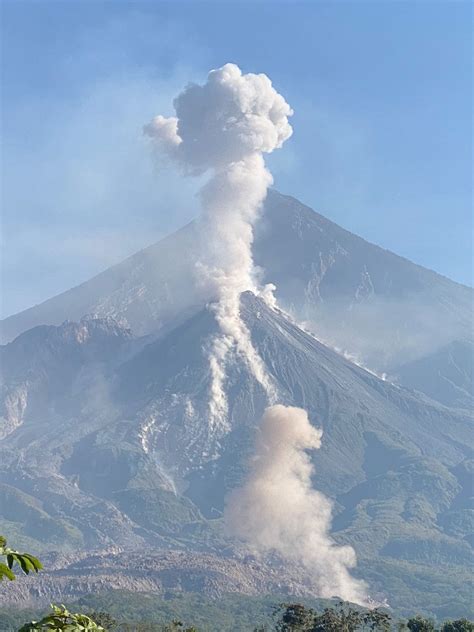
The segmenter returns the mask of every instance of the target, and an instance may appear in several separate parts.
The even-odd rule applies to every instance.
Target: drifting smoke
[[[157,116],[145,128],[145,133],[154,140],[158,149],[177,163],[187,175],[199,175],[209,170],[213,175],[200,192],[202,211],[199,224],[201,239],[201,256],[196,268],[199,283],[206,286],[215,300],[213,308],[222,335],[214,339],[209,353],[212,379],[210,409],[212,421],[221,423],[227,412],[227,403],[224,388],[226,358],[233,347],[243,357],[252,373],[265,390],[270,401],[275,401],[275,391],[261,359],[252,344],[249,332],[240,316],[240,294],[247,290],[259,292],[252,256],[253,227],[272,180],[271,174],[265,167],[263,155],[280,147],[291,135],[292,129],[288,122],[292,110],[281,95],[277,93],[268,77],[263,74],[242,74],[237,65],[227,64],[220,69],[211,71],[204,85],[189,85],[174,101],[176,117]],[[273,286],[267,286],[260,294],[270,305],[274,305]]]
[[[224,516],[227,528],[231,534],[245,540],[256,553],[276,552],[283,558],[304,568],[317,593],[323,597],[337,596],[367,606],[367,594],[364,582],[354,579],[348,570],[356,565],[355,551],[349,546],[337,546],[329,535],[332,507],[331,501],[311,487],[312,464],[305,450],[320,448],[322,431],[311,426],[306,412],[299,408],[276,405],[266,409],[262,419],[256,441],[255,454],[248,479],[241,488],[234,490],[228,497]]]

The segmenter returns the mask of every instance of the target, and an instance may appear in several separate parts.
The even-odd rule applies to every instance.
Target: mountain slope
[[[474,410],[474,368],[473,364],[474,350],[474,342],[467,340],[455,340],[428,355],[397,367],[392,379],[425,393],[434,399],[448,406],[465,408],[470,410]]]
[[[301,321],[307,321],[311,329],[332,345],[346,350],[370,367],[382,372],[430,353],[453,340],[472,338],[472,322],[473,291],[362,239],[341,228],[292,198],[271,194],[263,221],[257,228],[255,259],[265,270],[264,281],[277,283],[279,301]]]
[[[205,309],[154,340],[135,340],[117,324],[89,319],[80,324],[34,330],[2,349],[6,392],[20,384],[26,385],[24,416],[0,443],[0,526],[20,544],[68,549],[103,546],[178,548],[229,556],[229,543],[223,535],[220,517],[226,493],[241,481],[251,449],[256,425],[266,405],[266,395],[237,355],[230,358],[226,386],[230,406],[227,423],[210,425],[208,411],[210,376],[205,350],[208,338],[218,330],[211,312]],[[335,500],[335,538],[354,545],[360,560],[360,572],[371,582],[372,594],[388,596],[393,605],[436,612],[455,598],[464,613],[469,613],[469,572],[471,509],[469,487],[472,447],[471,418],[466,411],[449,409],[415,392],[385,382],[343,358],[251,294],[242,296],[242,316],[278,390],[280,402],[306,407],[312,422],[324,429],[322,448],[313,455],[316,471],[314,485]],[[104,340],[100,343],[112,351],[99,365],[96,353],[81,352],[66,381],[57,373],[73,333],[83,329],[108,331],[116,346]],[[35,366],[35,349],[44,348],[52,338],[60,348],[42,365],[44,377],[30,400],[28,357]],[[91,335],[73,336],[75,347],[95,338]],[[20,345],[24,360],[16,365]]]
[[[294,199],[272,191],[266,201],[262,219],[257,226],[254,253],[256,264],[262,268],[263,281],[276,283],[279,303],[301,320],[308,321],[321,338],[358,356],[367,364],[380,371],[393,371],[397,366],[431,353],[454,340],[472,338],[472,290],[367,242],[336,225]],[[201,295],[195,288],[194,265],[196,258],[195,223],[191,224],[77,287],[2,321],[2,340],[9,341],[27,329],[40,324],[59,324],[67,319],[78,320],[86,314],[124,319],[137,335],[147,334],[204,304],[210,297]]]

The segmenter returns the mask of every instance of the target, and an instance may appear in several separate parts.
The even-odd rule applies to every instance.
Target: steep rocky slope
[[[226,493],[242,480],[258,420],[267,403],[265,394],[237,355],[230,360],[226,385],[229,403],[228,423],[217,427],[209,424],[208,407],[210,378],[205,349],[209,337],[217,331],[212,313],[203,308],[180,325],[146,339],[134,339],[125,327],[110,320],[86,319],[77,324],[36,328],[2,349],[3,387],[7,399],[19,384],[25,391],[21,418],[3,420],[4,437],[0,444],[0,526],[18,545],[33,548],[72,550],[118,546],[133,550],[146,544],[153,548],[182,549],[226,557],[233,551],[223,534],[220,518]],[[370,581],[372,593],[389,596],[391,601],[436,610],[453,598],[468,613],[470,588],[468,584],[472,518],[470,491],[472,432],[470,413],[461,409],[450,409],[416,392],[391,384],[354,365],[294,324],[285,314],[273,310],[249,293],[242,297],[241,312],[282,401],[307,408],[311,421],[324,429],[322,448],[313,455],[316,471],[314,485],[335,499],[335,538],[352,543],[359,556],[361,573]]]

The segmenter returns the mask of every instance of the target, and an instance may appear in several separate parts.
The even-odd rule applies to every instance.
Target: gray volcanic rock
[[[9,434],[28,416],[55,412],[68,407],[69,403],[64,400],[64,396],[71,397],[71,385],[85,365],[89,370],[89,375],[81,374],[81,380],[93,380],[93,373],[97,377],[108,363],[115,358],[132,338],[130,330],[122,327],[112,318],[96,319],[84,316],[79,323],[66,321],[60,327],[48,326],[39,326],[19,336],[14,342],[0,348],[0,364],[1,368],[0,385],[1,392],[0,411],[0,438]]]
[[[266,395],[237,354],[229,356],[225,386],[229,405],[229,418],[216,426],[208,421],[210,374],[205,350],[217,327],[205,295],[195,282],[196,227],[194,222],[79,286],[2,322],[4,346],[0,348],[0,528],[16,546],[45,555],[53,549],[61,552],[49,574],[9,586],[10,600],[64,600],[103,588],[161,592],[167,581],[177,590],[200,590],[212,596],[231,589],[253,595],[256,586],[299,594],[303,589],[294,578],[295,570],[228,557],[237,548],[224,536],[221,517],[226,494],[243,480],[252,448],[256,425],[267,403]],[[369,582],[372,594],[387,596],[392,605],[428,612],[471,616],[471,572],[474,508],[472,494],[472,425],[473,387],[472,290],[367,242],[332,223],[293,198],[270,192],[255,232],[254,257],[264,283],[275,282],[281,311],[273,310],[249,293],[242,296],[241,312],[282,403],[305,407],[312,423],[324,429],[322,448],[311,456],[315,465],[314,485],[334,500],[334,538],[353,545],[359,557],[359,573]],[[76,551],[106,549],[110,554],[84,557]],[[150,569],[139,551],[144,545],[153,552]],[[370,366],[382,379],[357,365]]]
[[[51,384],[63,381],[63,389],[67,388],[74,374],[85,365],[95,365],[106,366],[115,360],[133,338],[130,330],[109,317],[100,319],[85,316],[78,323],[67,321],[60,326],[39,326],[20,335],[15,341],[0,348],[0,361],[2,369],[2,380],[7,383],[18,383],[22,381],[45,380]],[[49,399],[54,398],[54,393],[50,393]]]
[[[235,593],[251,595],[291,593],[297,595],[311,595],[310,589],[299,580],[297,571],[268,565],[253,559],[240,559],[186,551],[168,550],[144,555],[139,553],[106,551],[91,556],[77,555],[71,560],[64,559],[58,568],[43,572],[39,576],[24,578],[12,591],[10,586],[0,585],[1,600],[4,606],[13,605],[22,606],[71,601],[81,594],[98,594],[113,590],[122,590],[160,595],[172,593],[194,592],[215,599],[226,593]]]
[[[4,348],[4,391],[10,393],[17,383],[25,386],[27,405],[22,418],[0,443],[0,527],[19,548],[72,550],[111,547],[177,549],[213,555],[225,561],[230,544],[223,534],[220,518],[226,493],[242,481],[253,444],[256,425],[267,403],[265,394],[238,355],[230,355],[225,386],[230,410],[226,423],[216,426],[208,422],[210,374],[205,350],[211,336],[218,331],[212,312],[204,308],[182,323],[153,338],[135,339],[118,323],[88,320],[90,351],[83,351],[82,323],[33,330]],[[451,409],[420,394],[384,381],[342,357],[295,324],[282,312],[271,308],[248,292],[242,296],[241,313],[283,403],[305,407],[313,424],[324,429],[322,448],[312,455],[315,466],[314,485],[335,500],[334,537],[340,542],[350,542],[359,554],[361,574],[370,581],[372,593],[388,595],[392,603],[431,608],[433,612],[454,596],[469,613],[469,563],[472,541],[468,531],[472,515],[469,476],[473,441],[471,416],[467,410]],[[74,585],[78,593],[99,587],[85,574],[80,581],[54,579],[58,594],[70,594]],[[37,372],[43,377],[32,385],[27,377]],[[126,573],[116,585],[126,589]]]

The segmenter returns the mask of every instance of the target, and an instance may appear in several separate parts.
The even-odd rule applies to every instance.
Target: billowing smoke
[[[260,289],[252,258],[253,227],[272,180],[262,155],[280,147],[293,133],[287,119],[293,112],[265,75],[245,74],[234,64],[227,64],[221,68],[210,72],[204,85],[189,85],[174,101],[176,117],[157,116],[145,129],[160,151],[178,164],[186,175],[199,175],[211,171],[210,178],[201,190],[200,255],[196,268],[197,280],[214,299],[213,308],[222,334],[213,339],[209,351],[211,376],[210,411],[211,423],[226,427],[227,403],[224,386],[227,356],[235,350],[243,357],[254,376],[264,388],[271,404],[276,401],[276,393],[262,361],[252,344],[249,331],[240,316],[240,294],[247,290],[257,292],[270,306],[274,307],[273,284]],[[349,570],[356,562],[354,550],[348,546],[337,546],[329,536],[332,505],[326,497],[311,487],[312,466],[305,450],[319,448],[321,432],[311,426],[304,410],[279,405],[267,408],[261,424],[250,474],[244,486],[230,494],[225,513],[226,523],[231,533],[245,540],[258,552],[275,552],[304,569],[319,595],[329,597],[334,595],[365,604],[365,584],[351,577]]]
[[[255,553],[278,553],[284,560],[302,568],[318,595],[325,597],[338,596],[346,600],[367,605],[367,594],[365,583],[352,577],[348,570],[356,565],[355,551],[349,546],[339,546],[330,537],[332,502],[321,493],[312,488],[311,479],[313,468],[306,450],[320,448],[322,431],[311,426],[306,412],[300,408],[277,405],[267,408],[262,418],[256,440],[254,456],[248,477],[241,488],[234,490],[227,499],[224,517],[228,531],[233,535],[245,541]]]
[[[271,175],[265,166],[263,155],[279,148],[292,133],[288,120],[292,110],[281,95],[277,93],[268,77],[263,74],[243,74],[235,64],[226,64],[220,69],[211,71],[204,85],[191,84],[174,101],[176,117],[157,116],[145,128],[145,133],[154,140],[158,149],[177,163],[187,175],[199,175],[211,170],[211,178],[200,192],[202,212],[200,219],[201,255],[196,269],[199,283],[204,285],[215,301],[213,307],[222,335],[214,340],[209,351],[212,380],[210,411],[212,420],[222,422],[226,417],[227,405],[224,387],[226,358],[234,347],[245,360],[252,373],[267,393],[270,402],[275,401],[275,391],[261,359],[252,344],[249,331],[240,317],[240,294],[247,290],[259,292],[252,256],[253,227],[272,180]],[[262,297],[272,305],[274,301],[270,285],[262,290]]]

